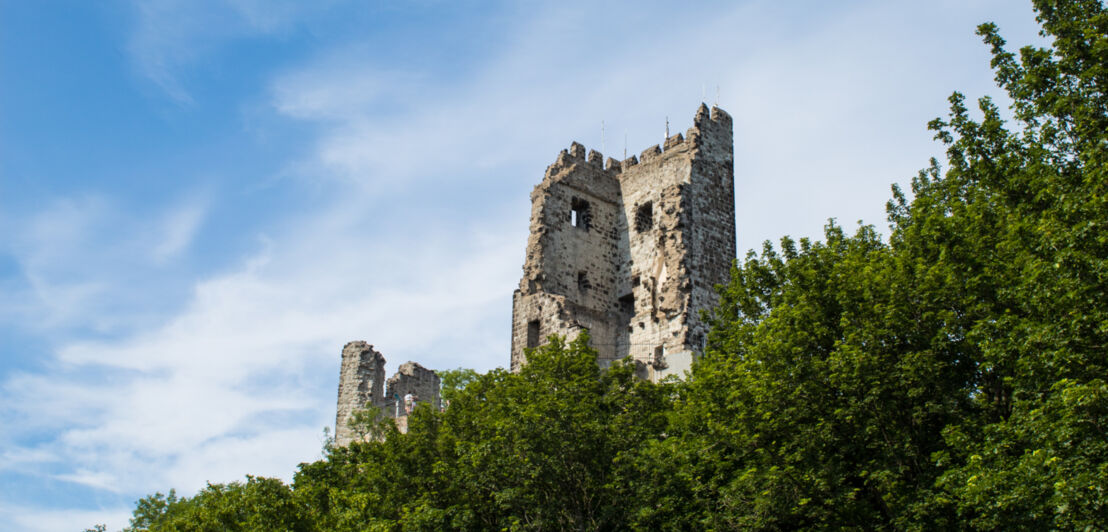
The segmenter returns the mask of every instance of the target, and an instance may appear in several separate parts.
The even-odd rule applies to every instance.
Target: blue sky
[[[470,367],[483,370],[508,364],[511,292],[519,280],[530,210],[529,193],[558,152],[575,140],[620,159],[662,141],[667,118],[674,132],[688,128],[699,102],[717,103],[735,117],[737,218],[740,251],[784,235],[818,237],[828,217],[852,228],[859,219],[883,229],[890,183],[905,183],[934,156],[943,155],[924,124],[945,111],[947,95],[959,89],[972,98],[994,93],[986,49],[972,32],[979,21],[994,20],[1013,44],[1034,42],[1037,31],[1029,4],[1007,0],[907,2],[656,2],[596,5],[574,2],[186,0],[81,2],[0,0],[0,530],[78,530],[97,522],[123,527],[137,497],[174,488],[184,494],[251,474],[291,478],[297,463],[319,458],[323,427],[333,423],[340,347],[348,340],[366,339],[384,353],[392,367],[411,358],[433,368]]]

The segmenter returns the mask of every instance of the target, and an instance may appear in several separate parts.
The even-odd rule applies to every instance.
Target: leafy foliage
[[[934,529],[1102,529],[1108,520],[1108,209],[1108,11],[1095,0],[1036,0],[1035,7],[1051,48],[1009,52],[995,25],[985,24],[978,31],[992,51],[997,82],[1012,98],[1013,125],[987,97],[971,113],[962,94],[952,95],[950,115],[929,124],[948,151],[944,170],[936,160],[912,181],[910,195],[894,187],[888,207],[891,235],[884,241],[870,225],[849,234],[831,222],[821,242],[784,240],[736,264],[714,315],[707,350],[686,382],[657,384],[636,380],[630,361],[601,370],[585,334],[567,344],[561,337],[532,352],[520,373],[455,371],[444,373],[445,412],[418,406],[404,435],[370,414],[361,420],[375,441],[327,449],[325,459],[301,466],[291,487],[269,478],[209,487],[189,499],[157,494],[138,502],[130,530],[465,530]]]

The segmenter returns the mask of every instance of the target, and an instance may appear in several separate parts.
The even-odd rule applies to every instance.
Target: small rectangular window
[[[629,316],[634,314],[634,298],[633,294],[627,294],[619,298],[619,306],[621,313]]]
[[[582,271],[578,273],[577,280],[577,284],[579,293],[583,294],[589,290],[590,286],[586,272]]]
[[[646,202],[638,207],[636,210],[634,222],[636,231],[641,232],[649,231],[653,226],[652,202]]]
[[[571,202],[571,224],[575,227],[587,230],[589,229],[591,220],[590,207],[588,202],[579,198],[573,198]]]

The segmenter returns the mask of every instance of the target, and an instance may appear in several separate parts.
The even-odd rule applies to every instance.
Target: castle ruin
[[[658,380],[670,375],[683,376],[704,348],[708,327],[699,314],[719,304],[715,286],[728,282],[731,264],[736,255],[732,119],[724,110],[700,105],[690,129],[625,160],[607,159],[575,142],[560,154],[531,194],[532,211],[522,279],[513,297],[510,369],[517,372],[526,362],[526,349],[537,347],[552,333],[572,338],[587,328],[602,367],[631,356],[644,379]],[[440,409],[438,375],[414,362],[403,363],[394,377],[384,381],[385,357],[361,340],[343,347],[334,440],[344,446],[357,437],[347,424],[356,410],[371,405],[406,429],[407,395]]]
[[[525,348],[538,347],[551,333],[573,338],[587,328],[602,367],[630,355],[647,379],[656,380],[672,375],[682,376],[705,346],[707,327],[699,314],[718,305],[715,285],[726,283],[736,251],[732,119],[725,111],[702,104],[685,136],[680,133],[622,162],[604,156],[575,142],[548,167],[543,180],[532,192],[531,226],[522,278],[513,298],[511,369],[516,372],[525,362]]]
[[[395,375],[385,380],[385,357],[364,341],[353,341],[343,347],[338,394],[335,433],[335,443],[340,446],[348,445],[357,436],[349,423],[355,411],[371,406],[378,409],[386,417],[393,418],[402,432],[406,431],[407,416],[416,403],[428,403],[435,409],[441,408],[440,399],[440,379],[435,372],[413,362],[402,363]]]

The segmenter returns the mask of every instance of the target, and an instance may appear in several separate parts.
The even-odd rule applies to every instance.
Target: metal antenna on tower
[[[666,116],[665,127],[665,138],[668,139],[669,137],[669,127],[668,116]]]
[[[602,155],[606,150],[605,149],[605,123],[602,119],[601,128],[601,151]]]

